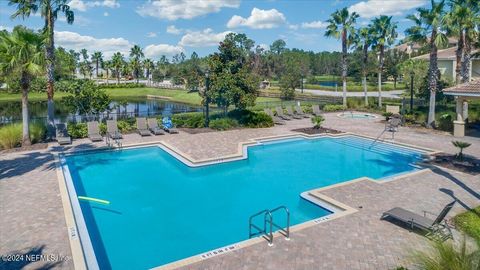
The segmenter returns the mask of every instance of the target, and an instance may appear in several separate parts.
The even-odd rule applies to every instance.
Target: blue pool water
[[[81,201],[81,208],[98,262],[101,269],[144,269],[158,266],[240,241],[248,239],[248,217],[261,210],[284,205],[290,209],[292,225],[330,214],[330,212],[301,198],[299,194],[305,191],[330,185],[364,176],[379,179],[415,169],[413,164],[420,159],[422,153],[404,148],[378,143],[371,147],[373,141],[352,136],[341,138],[301,139],[264,144],[248,148],[248,159],[194,168],[187,166],[157,146],[116,151],[104,151],[66,156],[66,160],[77,195],[109,200],[111,205],[102,205]],[[282,224],[283,218],[278,216],[277,221]]]

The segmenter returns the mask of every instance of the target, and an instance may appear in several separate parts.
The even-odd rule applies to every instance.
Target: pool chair
[[[119,132],[116,120],[108,120],[106,121],[107,127],[107,136],[112,139],[116,140],[117,139],[122,139],[122,134]]]
[[[284,120],[290,120],[292,119],[288,116],[284,114],[283,109],[281,106],[279,106],[275,108],[276,112],[276,115],[280,118]]]
[[[305,118],[309,118],[310,117],[306,114],[304,112],[302,108],[302,107],[297,105],[296,107],[295,105],[295,110],[296,114],[300,116]]]
[[[88,134],[89,139],[93,142],[102,141],[103,139],[100,133],[99,125],[97,121],[89,121],[91,122],[87,122],[87,126]]]
[[[312,105],[312,113],[314,116],[318,116],[322,114],[320,110],[319,105]]]
[[[285,121],[275,116],[274,115],[270,108],[266,108],[265,107],[264,112],[271,117],[274,123],[274,124],[281,125],[285,125]]]
[[[445,206],[438,216],[435,217],[435,219],[431,219],[425,215],[429,214],[435,216],[432,212],[424,211],[424,215],[420,215],[405,209],[398,207],[394,208],[383,213],[381,219],[389,218],[393,220],[399,221],[409,226],[410,230],[417,228],[428,232],[426,236],[436,239],[444,241],[450,238],[453,238],[451,230],[447,223],[445,222],[445,218],[454,205],[456,201],[453,201]]]
[[[165,134],[163,130],[159,127],[158,122],[156,118],[148,118],[147,121],[148,125],[148,129],[155,135],[163,135]]]
[[[399,127],[402,123],[402,119],[399,117],[391,117],[386,123],[385,130],[391,132],[397,132]]]
[[[165,131],[171,134],[175,134],[179,133],[177,129],[174,128],[172,121],[170,117],[164,117],[162,120],[162,125]]]
[[[287,114],[288,116],[293,118],[296,119],[301,119],[304,117],[295,114],[293,111],[292,106],[286,106]]]
[[[56,139],[57,141],[60,145],[71,144],[71,138],[68,134],[68,132],[65,124],[63,123],[59,123],[61,124],[56,124]]]
[[[146,118],[136,118],[136,122],[137,128],[138,133],[142,136],[150,136],[151,134],[147,126]]]

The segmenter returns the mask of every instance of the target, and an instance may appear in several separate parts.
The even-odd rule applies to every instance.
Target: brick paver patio
[[[423,210],[438,211],[454,197],[459,200],[451,215],[480,204],[480,182],[478,177],[440,168],[420,174],[381,184],[368,181],[361,181],[325,190],[321,193],[359,210],[355,213],[341,218],[326,222],[292,233],[290,242],[281,238],[275,239],[274,247],[268,247],[266,243],[257,244],[187,266],[186,269],[390,269],[407,262],[409,250],[426,246],[428,242],[425,238],[379,218],[382,212],[394,206],[400,206],[419,212]],[[48,150],[6,154],[0,155],[0,255],[13,254],[48,254],[64,256],[71,256],[68,236],[55,168],[53,154],[63,150],[71,151],[99,146],[103,143],[92,144],[85,140],[76,140],[72,146],[65,148],[52,144]],[[196,159],[214,158],[235,153],[239,142],[258,137],[288,134],[295,128],[311,126],[309,119],[291,121],[285,126],[263,129],[248,129],[198,134],[182,134],[141,138],[137,134],[125,135],[124,144],[162,140]],[[454,138],[448,134],[420,129],[401,128],[396,137],[396,141],[440,150],[453,153],[457,150],[450,143]],[[345,131],[376,137],[385,126],[377,120],[364,120],[342,119],[333,114],[326,114],[325,126]],[[73,263],[68,260],[63,262],[1,263],[0,269],[73,269]],[[474,143],[465,152],[480,159],[480,138],[468,137],[462,140]]]

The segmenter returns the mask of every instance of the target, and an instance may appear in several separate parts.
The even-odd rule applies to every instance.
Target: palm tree
[[[368,106],[367,82],[367,77],[368,71],[367,67],[368,63],[368,50],[371,45],[373,41],[372,30],[370,27],[362,27],[356,31],[354,42],[355,47],[359,50],[362,50],[363,54],[362,59],[362,76],[363,74],[362,82],[364,90],[365,106]]]
[[[8,5],[16,5],[16,12],[10,17],[15,18],[20,16],[24,19],[32,14],[36,14],[40,10],[40,15],[45,21],[43,30],[46,35],[46,44],[45,48],[46,66],[48,109],[47,120],[49,128],[49,136],[53,138],[54,122],[54,100],[53,102],[54,90],[55,51],[54,40],[54,27],[59,13],[63,13],[65,15],[67,23],[72,24],[74,21],[74,12],[70,10],[70,6],[67,4],[67,0],[10,0]]]
[[[136,83],[139,83],[139,76],[140,70],[142,65],[139,59],[135,58],[132,58],[130,61],[130,67],[132,72],[133,70],[133,74],[136,80]]]
[[[81,53],[84,62],[87,62],[89,59],[89,57],[87,49],[84,48],[80,50],[80,55]]]
[[[346,106],[347,104],[346,90],[347,68],[347,51],[350,45],[351,40],[354,33],[354,26],[356,19],[360,16],[355,12],[350,13],[346,7],[344,9],[338,10],[331,14],[331,18],[327,20],[329,24],[325,33],[325,37],[333,37],[337,39],[341,38],[342,42],[342,58],[341,62],[342,66],[343,93],[343,105]]]
[[[112,66],[115,70],[115,71],[117,78],[117,86],[120,82],[120,70],[122,67],[124,62],[124,58],[122,54],[120,52],[116,52],[112,57],[111,64],[112,62]]]
[[[31,144],[30,138],[29,125],[28,96],[31,80],[36,76],[44,74],[43,67],[45,60],[44,52],[45,36],[37,34],[29,30],[22,26],[16,26],[11,34],[5,31],[0,32],[0,73],[10,76],[20,76],[19,80],[22,91],[22,122],[23,126],[22,145],[27,146]]]
[[[91,59],[94,63],[95,61],[96,71],[95,69],[96,74],[96,78],[98,78],[98,72],[100,64],[103,62],[103,56],[102,52],[96,51],[92,54]]]
[[[109,71],[111,67],[112,69],[112,61],[103,61],[102,63],[102,67],[106,72],[106,83],[108,86],[109,82]]]
[[[146,70],[146,73],[147,79],[150,85],[150,73],[152,69],[153,71],[154,67],[154,62],[150,59],[148,58],[144,60],[143,65]]]
[[[445,5],[445,0],[437,1],[431,0],[431,8],[418,8],[416,14],[407,16],[407,18],[413,21],[415,25],[407,29],[405,32],[411,41],[422,43],[429,43],[430,51],[428,78],[428,82],[430,94],[429,111],[427,123],[427,127],[433,127],[435,124],[435,107],[436,103],[435,99],[438,86],[439,75],[438,64],[438,59],[437,55],[438,51],[438,46],[443,46],[447,44],[448,40],[445,34],[442,30],[444,20],[443,19],[445,13],[444,9]]]
[[[455,71],[456,75],[455,80],[456,84],[457,84],[469,81],[470,74],[469,70],[470,66],[470,57],[466,55],[466,50],[469,50],[469,55],[471,53],[472,41],[479,35],[476,27],[480,22],[480,18],[478,2],[471,0],[449,0],[450,11],[444,16],[444,21],[448,36],[458,37],[456,55],[456,64]]]
[[[382,75],[384,64],[384,57],[385,47],[393,44],[397,36],[396,27],[397,29],[397,22],[391,22],[392,16],[387,16],[383,15],[374,19],[371,26],[373,33],[374,37],[373,42],[373,46],[378,52],[378,89],[378,106],[382,108]]]
[[[137,45],[134,45],[130,50],[130,57],[136,58],[137,60],[144,57],[144,54],[142,48]]]

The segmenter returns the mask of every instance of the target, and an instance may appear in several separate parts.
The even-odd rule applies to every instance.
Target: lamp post
[[[410,113],[413,113],[413,88],[414,78],[415,72],[414,74],[413,69],[410,73],[411,78],[409,79],[411,79],[410,86]]]
[[[210,103],[209,94],[209,88],[210,84],[209,71],[207,70],[205,74],[205,88],[204,92],[205,98],[205,127],[208,127],[209,125],[209,101]]]
[[[301,79],[301,92],[303,95],[304,91],[304,78],[302,74]]]

